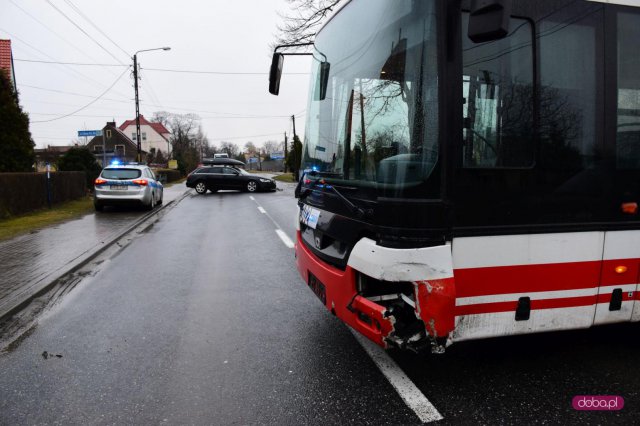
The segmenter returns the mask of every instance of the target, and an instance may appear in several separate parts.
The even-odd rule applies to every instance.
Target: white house
[[[152,150],[161,151],[166,155],[170,152],[170,132],[165,126],[160,123],[153,123],[145,119],[143,115],[140,116],[141,147],[143,151],[152,152]],[[128,136],[137,144],[136,125],[136,119],[126,121],[118,128]]]

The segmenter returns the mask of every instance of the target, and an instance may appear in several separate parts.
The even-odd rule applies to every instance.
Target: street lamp
[[[137,149],[137,161],[142,163],[141,137],[140,126],[139,104],[138,87],[138,78],[137,55],[138,53],[150,51],[161,50],[167,51],[171,49],[170,47],[162,47],[160,48],[146,49],[137,51],[133,56],[134,72],[135,101],[136,113],[136,127]]]

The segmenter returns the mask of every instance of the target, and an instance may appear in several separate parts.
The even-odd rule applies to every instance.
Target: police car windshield
[[[122,180],[131,179],[135,179],[141,176],[141,171],[137,169],[104,169],[102,173],[102,177],[106,179],[117,179]]]

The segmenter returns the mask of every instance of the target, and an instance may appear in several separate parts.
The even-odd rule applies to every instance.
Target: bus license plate
[[[308,285],[314,293],[322,302],[326,307],[326,290],[325,285],[318,280],[313,274],[309,273]]]
[[[111,185],[110,188],[112,190],[127,190],[127,186],[125,185]]]

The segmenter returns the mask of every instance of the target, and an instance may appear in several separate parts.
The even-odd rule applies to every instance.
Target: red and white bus
[[[314,62],[301,165],[306,171],[299,188],[300,213],[296,247],[297,267],[306,282],[332,313],[380,346],[439,352],[455,341],[587,327],[595,325],[640,320],[640,9],[640,1],[530,0],[349,0],[318,33],[313,48]],[[283,54],[275,53],[271,84],[277,91]]]

